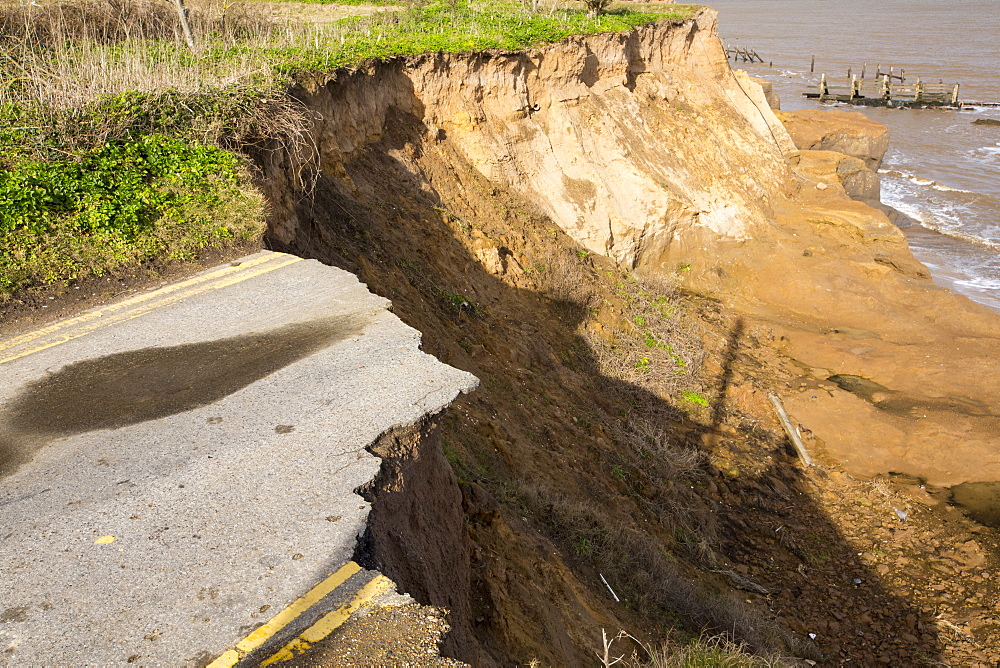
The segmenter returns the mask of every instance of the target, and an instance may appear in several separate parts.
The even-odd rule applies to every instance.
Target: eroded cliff
[[[485,381],[442,425],[442,443],[462,494],[466,563],[436,559],[437,568],[455,568],[467,606],[401,563],[393,576],[464,615],[451,653],[478,663],[540,660],[557,666],[589,661],[602,627],[650,633],[679,618],[690,627],[730,632],[758,651],[870,661],[883,655],[902,662],[942,652],[925,610],[881,582],[812,492],[834,484],[807,478],[789,460],[766,393],[779,392],[823,462],[862,476],[900,471],[946,485],[968,480],[1000,480],[1000,462],[990,448],[998,433],[998,317],[933,285],[885,215],[846,195],[873,194],[863,166],[822,151],[798,151],[755,84],[730,70],[717,38],[714,13],[707,9],[686,22],[575,39],[527,53],[432,54],[306,80],[296,94],[315,114],[316,155],[277,153],[260,158],[273,211],[269,238],[273,246],[347,267],[393,301],[396,314],[423,332],[429,351]],[[830,639],[812,643],[803,620],[844,600],[885,628],[859,643],[855,620],[825,626]],[[704,297],[658,302],[662,281],[676,281]],[[681,351],[683,328],[706,341],[708,359]],[[670,344],[644,333],[652,317],[667,318]],[[821,535],[830,572],[813,558],[806,537]],[[852,592],[840,592],[843,571],[867,574]],[[631,336],[650,350],[616,358]],[[899,649],[891,638],[900,627],[915,640]],[[613,602],[602,583],[604,576],[628,605]],[[645,299],[661,305],[650,312],[634,310]],[[623,267],[648,281],[636,288]]]

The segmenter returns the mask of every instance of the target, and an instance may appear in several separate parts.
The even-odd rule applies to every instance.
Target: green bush
[[[127,141],[111,142],[73,158],[51,161],[23,161],[0,173],[0,296],[28,284],[73,279],[85,274],[100,274],[123,264],[159,256],[184,258],[200,247],[236,237],[251,238],[262,229],[263,203],[260,196],[240,189],[240,158],[219,148],[187,142],[152,133]]]

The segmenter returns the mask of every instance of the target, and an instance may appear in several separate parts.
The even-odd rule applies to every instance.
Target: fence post
[[[821,75],[821,79],[819,91],[819,99],[821,103],[824,99],[824,98],[828,93],[826,77],[825,73]]]
[[[858,97],[860,97],[860,82],[856,75],[852,76],[851,85],[850,99],[853,100]]]
[[[923,88],[922,79],[918,78],[915,89],[914,100],[915,103],[919,103],[921,100],[923,92]]]
[[[884,100],[891,100],[891,87],[889,77],[888,75],[883,75],[882,80],[882,96]]]
[[[953,91],[952,98],[952,105],[957,105],[959,97],[959,84],[955,84]]]
[[[189,20],[189,11],[184,2],[184,0],[174,0],[182,28],[184,38],[187,45],[193,52],[195,49],[195,44]]]

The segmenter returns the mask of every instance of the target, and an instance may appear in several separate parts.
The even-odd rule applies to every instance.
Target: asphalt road
[[[376,476],[380,461],[364,448],[389,427],[415,422],[478,385],[475,378],[419,351],[420,335],[388,312],[389,302],[370,293],[351,273],[285,255],[266,252],[0,342],[0,664],[203,665],[226,653],[235,660],[247,652],[232,649],[249,636],[266,623],[287,635],[289,617],[315,617],[376,577],[349,564],[356,540],[366,521],[369,505],[353,491]]]

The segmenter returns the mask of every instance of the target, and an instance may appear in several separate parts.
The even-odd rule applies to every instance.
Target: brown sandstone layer
[[[838,109],[828,110],[805,109],[785,112],[780,112],[779,116],[798,148],[802,149],[835,151],[864,159],[870,169],[876,172],[889,145],[889,132],[887,127],[870,119],[858,112],[852,112]]]

